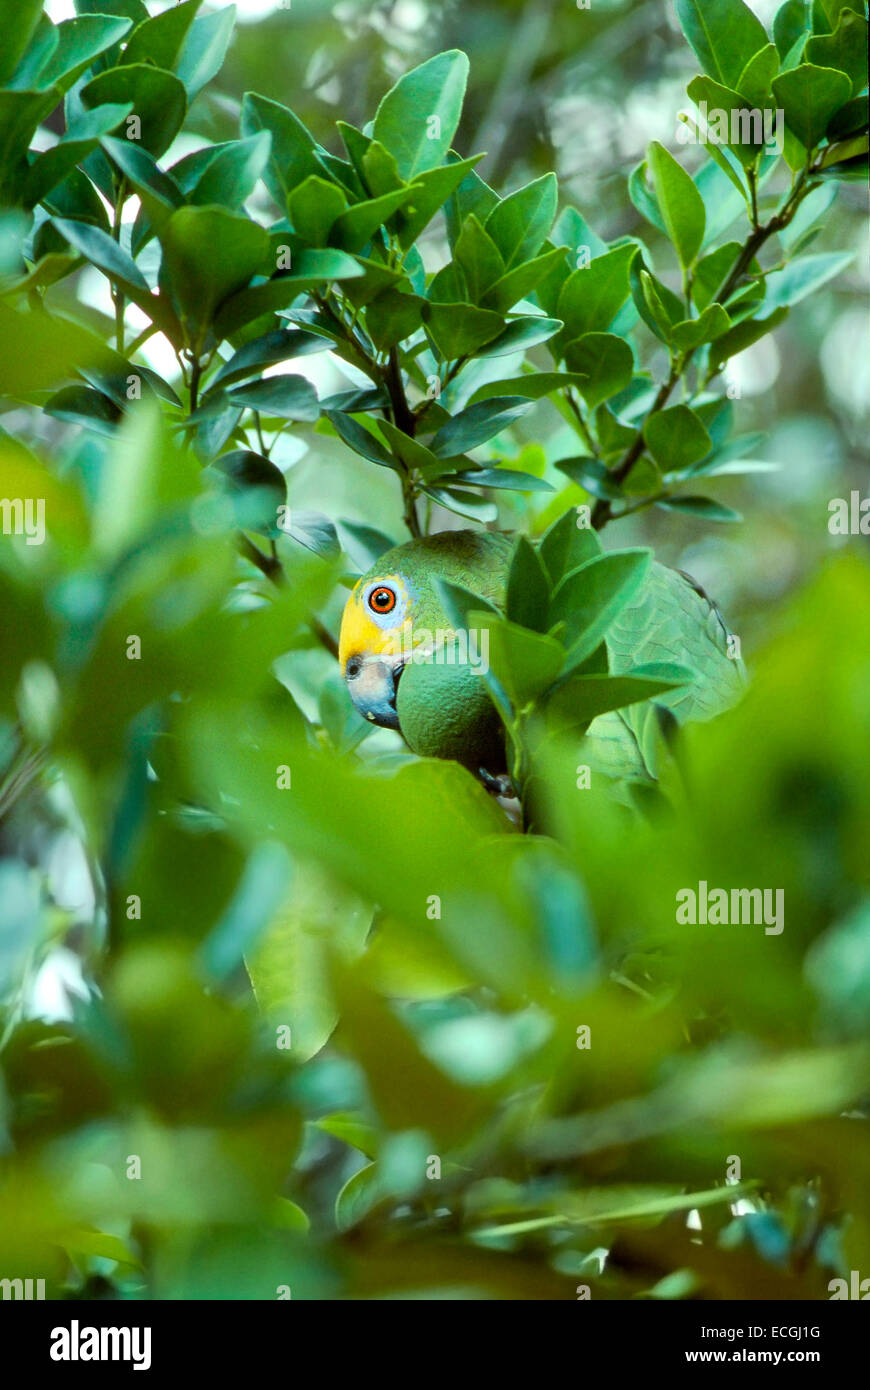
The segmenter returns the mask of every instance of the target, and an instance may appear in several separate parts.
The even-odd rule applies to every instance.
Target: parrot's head
[[[400,721],[399,683],[413,653],[431,646],[435,637],[451,629],[437,583],[438,579],[458,584],[495,602],[502,601],[512,541],[502,535],[457,530],[415,540],[387,551],[357,583],[346,602],[340,633],[339,660],[352,702],[365,719],[384,727],[401,730],[407,740],[409,732]],[[405,704],[412,723],[419,712],[410,698]]]
[[[366,575],[358,581],[346,604],[340,633],[339,660],[353,704],[366,719],[387,728],[399,729],[396,701],[398,683],[412,637],[416,587],[404,576],[391,567],[385,567],[382,573]]]

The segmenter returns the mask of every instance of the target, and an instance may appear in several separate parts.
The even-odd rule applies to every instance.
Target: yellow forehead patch
[[[376,582],[370,579],[358,581],[347,600],[342,619],[339,642],[339,660],[342,673],[350,656],[379,656],[396,653],[401,649],[404,632],[410,632],[412,622],[406,611],[406,588],[399,575],[383,575],[377,582],[386,582],[396,589],[399,599],[395,612],[396,623],[392,626],[382,626],[377,622],[365,603],[363,595]]]

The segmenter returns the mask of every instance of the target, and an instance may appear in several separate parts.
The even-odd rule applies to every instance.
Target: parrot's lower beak
[[[396,708],[396,694],[400,675],[404,665],[403,658],[367,657],[352,656],[348,659],[345,669],[345,677],[352,702],[362,716],[382,727],[399,730],[399,723]]]

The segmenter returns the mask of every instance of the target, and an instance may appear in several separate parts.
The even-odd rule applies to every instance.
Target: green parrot
[[[352,702],[366,720],[399,731],[413,753],[460,761],[489,784],[504,773],[506,762],[502,725],[469,648],[468,662],[416,663],[409,656],[422,632],[426,641],[452,629],[435,580],[447,581],[479,595],[503,613],[515,539],[503,534],[459,530],[410,541],[385,552],[355,586],[346,603],[340,633],[339,660]],[[694,677],[688,684],[655,697],[655,705],[667,707],[678,723],[710,718],[738,700],[744,685],[743,665],[730,656],[728,631],[718,610],[695,582],[682,573],[653,562],[638,592],[610,626],[606,636],[610,674],[623,674],[642,664],[668,662],[690,668]],[[649,700],[595,717],[584,740],[586,761],[612,778],[649,778],[655,775],[655,747],[659,718]]]

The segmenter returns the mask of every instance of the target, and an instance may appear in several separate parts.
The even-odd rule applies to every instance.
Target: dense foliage
[[[78,18],[54,26],[33,0],[8,5],[0,72],[0,386],[10,410],[0,441],[0,498],[43,500],[46,537],[4,534],[0,548],[0,1003],[3,1007],[0,1190],[0,1277],[46,1277],[52,1292],[162,1297],[577,1296],[826,1297],[830,1278],[870,1267],[866,1098],[870,1089],[870,920],[867,896],[870,572],[851,549],[825,568],[756,657],[746,700],[726,718],[682,732],[651,722],[658,782],[628,807],[578,767],[578,737],[597,712],[676,686],[685,673],[662,665],[608,680],[603,635],[638,584],[646,556],[635,548],[601,556],[597,531],[654,507],[687,528],[741,519],[717,497],[718,479],[764,472],[756,435],[740,435],[723,369],[852,263],[850,251],[810,251],[840,183],[867,178],[866,21],[863,4],[785,0],[769,34],[741,0],[677,0],[677,18],[703,72],[687,88],[694,106],[760,114],[704,144],[696,173],[656,140],[626,188],[651,233],[603,240],[547,172],[502,196],[474,171],[482,155],[455,151],[469,61],[450,48],[400,76],[367,124],[315,138],[289,107],[252,92],[241,101],[239,137],[177,152],[192,103],[218,74],[232,35],[233,11],[189,0],[151,17],[141,0],[77,0]],[[517,544],[506,620],[492,619],[492,687],[512,742],[515,785],[536,807],[525,835],[466,769],[415,757],[353,712],[335,661],[335,630],[348,583],[396,541],[463,523],[549,537],[543,552]],[[783,890],[786,929],[680,922],[676,895],[698,884]],[[292,465],[323,447],[364,478],[353,518],[307,506]],[[599,580],[581,613],[553,611],[559,580],[592,559]],[[85,962],[67,1009],[40,1007],[49,970]],[[529,435],[544,409],[556,410],[573,444],[556,459]],[[326,354],[343,372],[341,390],[319,391],[298,365]],[[90,277],[111,287],[111,319],[73,294]],[[387,478],[405,534],[384,532],[382,479]],[[40,137],[62,102],[62,131],[53,145]],[[477,608],[472,595],[454,593],[458,623]],[[158,340],[178,371],[154,368]],[[764,140],[782,112],[780,149]]]

